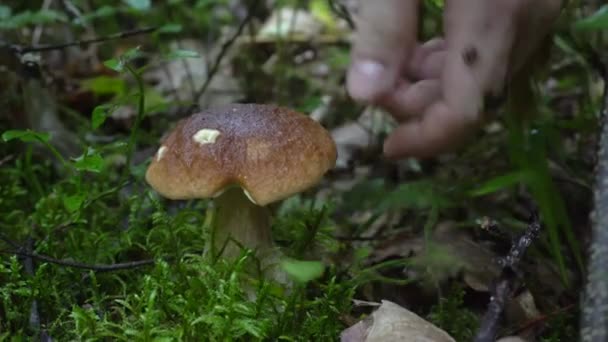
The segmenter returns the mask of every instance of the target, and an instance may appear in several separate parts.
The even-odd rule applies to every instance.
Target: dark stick
[[[0,47],[7,46],[18,54],[23,54],[31,52],[41,52],[62,49],[73,46],[85,45],[113,40],[122,39],[132,36],[150,33],[158,29],[156,27],[152,27],[146,28],[122,32],[106,36],[86,40],[69,42],[55,45],[46,45],[28,46],[24,47],[19,45],[9,44],[0,41]]]
[[[498,281],[494,286],[492,290],[492,295],[486,312],[481,321],[481,324],[474,341],[477,342],[492,342],[496,341],[496,337],[500,324],[500,322],[504,308],[508,300],[511,296],[513,292],[512,283],[512,277],[501,276]]]
[[[525,232],[517,241],[511,248],[508,254],[505,258],[501,260],[501,265],[503,268],[514,269],[521,260],[526,251],[532,243],[538,236],[540,232],[541,228],[538,216],[534,214],[528,227]]]
[[[29,321],[30,327],[34,332],[39,332],[40,328],[40,318],[38,308],[38,303],[35,297],[31,304]],[[24,261],[24,267],[25,271],[30,277],[34,277],[35,273],[34,265],[32,258],[28,256]],[[34,240],[30,237],[27,242],[26,250],[29,255],[34,248]]]
[[[204,83],[198,91],[194,94],[193,101],[193,107],[197,106],[198,102],[202,96],[207,90],[212,80],[215,75],[219,70],[220,65],[224,57],[230,48],[242,33],[244,29],[247,25],[253,18],[255,14],[255,10],[260,2],[259,0],[254,0],[248,10],[247,16],[242,20],[237,29],[235,33],[221,46],[220,51],[215,60],[210,70]]]
[[[492,289],[492,294],[488,308],[484,316],[481,321],[480,327],[475,338],[474,342],[492,342],[496,340],[496,337],[504,309],[507,302],[512,296],[515,286],[516,273],[515,270],[517,265],[521,260],[529,246],[540,233],[541,226],[536,214],[534,214],[530,223],[524,234],[514,243],[506,257],[500,260],[500,263],[503,268],[501,274]]]
[[[6,235],[4,233],[0,232],[0,240],[4,241],[7,244],[16,249],[22,249],[22,247],[16,242],[11,239]]]
[[[0,251],[0,253],[11,254],[27,257],[39,260],[58,265],[81,269],[92,270],[98,272],[106,272],[136,268],[148,265],[152,265],[155,263],[154,259],[149,259],[129,262],[112,264],[88,264],[79,262],[57,259],[45,255],[34,253],[30,253],[22,251],[11,251],[3,250],[5,251]]]
[[[330,7],[335,14],[339,17],[343,19],[347,22],[347,24],[351,30],[355,30],[356,26],[353,19],[347,7],[336,0],[328,0]]]

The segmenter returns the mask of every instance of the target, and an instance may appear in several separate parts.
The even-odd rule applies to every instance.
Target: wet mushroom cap
[[[172,199],[188,199],[217,197],[229,186],[238,185],[243,188],[250,199],[259,205],[266,205],[307,189],[319,182],[325,173],[336,164],[336,146],[329,133],[318,123],[307,116],[287,108],[271,105],[249,104],[234,104],[226,106],[211,108],[181,120],[163,141],[146,172],[146,181],[163,196]]]

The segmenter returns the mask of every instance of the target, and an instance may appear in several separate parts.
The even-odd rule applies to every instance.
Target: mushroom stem
[[[215,199],[216,209],[211,240],[213,255],[217,256],[221,249],[225,246],[221,254],[222,257],[229,258],[238,256],[241,248],[247,248],[255,250],[262,253],[273,247],[272,235],[270,223],[270,213],[268,208],[254,204],[248,198],[240,187],[231,187]]]

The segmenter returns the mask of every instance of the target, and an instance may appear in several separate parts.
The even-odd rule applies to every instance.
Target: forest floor
[[[576,22],[555,34],[551,58],[537,81],[525,126],[513,124],[512,108],[507,103],[470,143],[456,152],[433,159],[390,161],[382,157],[382,140],[395,124],[383,110],[353,102],[343,88],[353,27],[348,1],[312,1],[298,8],[263,5],[253,8],[227,1],[199,1],[191,8],[181,0],[153,6],[145,1],[59,5],[50,0],[42,9],[30,6],[31,0],[0,5],[0,44],[0,79],[0,129],[3,141],[0,152],[0,341],[39,336],[43,341],[86,340],[237,340],[332,341],[357,332],[349,329],[391,302],[445,331],[457,341],[473,341],[505,269],[500,263],[519,238],[539,227],[509,278],[510,292],[499,324],[498,337],[518,335],[528,341],[577,341],[580,297],[585,277],[584,266],[590,236],[597,134],[605,84],[585,42],[594,42],[592,9],[575,9]],[[145,172],[162,139],[179,120],[201,109],[232,103],[273,103],[305,113],[329,130],[338,150],[336,165],[316,187],[273,205],[272,234],[286,257],[280,265],[291,281],[289,287],[250,275],[256,257],[247,249],[235,260],[219,260],[206,253],[212,200],[171,201],[157,194],[145,180]],[[423,1],[428,14],[424,35],[437,33],[441,8],[436,1]],[[389,321],[405,313],[386,309]]]

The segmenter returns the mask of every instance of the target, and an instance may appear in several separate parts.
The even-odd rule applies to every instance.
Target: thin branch
[[[541,225],[538,217],[535,213],[532,218],[531,222],[528,227],[524,233],[511,248],[507,256],[501,260],[501,266],[504,268],[515,269],[529,247],[532,243],[538,236],[541,229]]]
[[[347,24],[351,30],[356,30],[356,26],[351,14],[348,8],[343,4],[336,0],[328,0],[328,2],[332,11],[339,17],[345,20]]]
[[[32,52],[40,52],[63,49],[68,47],[86,45],[114,40],[123,39],[132,36],[146,34],[156,31],[158,27],[151,27],[149,28],[137,29],[118,33],[106,36],[99,37],[86,40],[75,41],[53,45],[47,45],[23,46],[12,44],[10,44],[0,41],[0,47],[5,46],[19,54],[24,54]]]
[[[32,35],[32,44],[36,45],[39,41],[43,31],[43,28],[44,24],[40,24],[36,26]],[[51,5],[52,1],[53,0],[44,0],[42,5],[41,8],[43,10],[48,10]]]
[[[36,253],[30,253],[20,250],[15,251],[5,250],[1,250],[0,253],[9,254],[13,254],[25,257],[27,257],[43,261],[54,264],[73,268],[91,270],[98,272],[106,272],[131,269],[154,264],[156,260],[150,259],[129,262],[112,264],[89,264],[72,261],[53,258],[48,256]]]
[[[14,157],[13,155],[9,155],[1,159],[0,160],[0,166],[1,166],[6,163],[12,160]]]
[[[181,63],[186,72],[186,80],[190,88],[190,95],[194,98],[196,90],[196,86],[192,75],[192,71],[189,63],[185,59],[181,59]],[[180,101],[178,92],[173,83],[174,82],[170,82],[171,84],[172,92],[179,103]],[[175,21],[173,13],[170,6],[166,8],[168,17],[170,21]],[[169,70],[166,66],[163,66],[163,70],[168,77],[169,80],[171,80],[171,74]],[[177,46],[179,49],[183,49],[182,42],[183,41],[179,38],[176,39]]]
[[[541,226],[536,212],[532,217],[531,222],[525,232],[511,248],[507,256],[500,260],[502,271],[500,276],[493,286],[489,305],[485,314],[481,321],[480,327],[475,338],[474,342],[492,342],[496,340],[496,337],[506,303],[511,298],[515,288],[515,281],[517,277],[516,269],[517,265],[523,257],[526,251],[533,241],[539,236]]]
[[[31,304],[29,321],[30,327],[33,331],[38,333],[40,330],[40,316],[38,308],[38,303],[35,297]],[[26,274],[33,278],[35,275],[35,270],[33,261],[31,257],[26,257],[23,263]],[[34,239],[28,238],[26,249],[27,254],[31,254],[31,252],[34,248]]]
[[[211,82],[215,75],[219,70],[221,64],[226,54],[230,48],[242,33],[244,29],[247,25],[253,18],[255,14],[255,10],[258,6],[260,2],[259,0],[254,0],[248,10],[247,16],[242,20],[234,34],[221,46],[220,51],[216,58],[214,63],[208,73],[207,77],[205,81],[199,90],[194,94],[193,101],[193,107],[196,107],[200,99],[204,94],[207,90],[211,83]]]
[[[11,239],[5,234],[1,232],[0,233],[0,240],[4,241],[7,244],[16,249],[22,249],[22,248],[18,243]]]
[[[361,237],[357,236],[352,236],[354,237],[348,236],[333,236],[334,239],[341,241],[377,241],[381,240],[385,238],[384,236]]]

